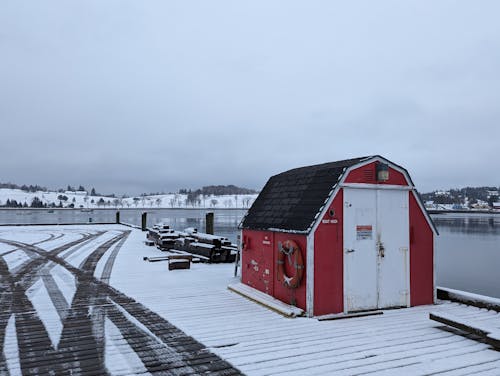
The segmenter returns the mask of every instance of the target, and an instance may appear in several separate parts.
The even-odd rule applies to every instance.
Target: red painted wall
[[[290,305],[294,300],[297,307],[306,310],[306,237],[302,235],[265,231],[242,230],[242,238],[245,245],[242,252],[242,282],[248,285],[272,296]],[[277,281],[276,268],[276,261],[278,257],[278,242],[283,242],[286,240],[294,240],[300,248],[304,262],[304,273],[301,285],[295,289],[290,289],[282,285],[282,283]],[[290,275],[294,272],[290,269],[289,273]]]
[[[345,183],[356,183],[379,184],[400,185],[407,186],[408,184],[404,175],[398,171],[397,171],[389,167],[389,178],[387,181],[381,182],[376,181],[376,162],[373,162],[358,168],[350,172],[346,178]]]
[[[320,315],[343,312],[343,192],[341,189],[334,199],[331,205],[314,234],[314,315]],[[332,208],[335,212],[333,217],[328,213]]]
[[[280,282],[278,282],[276,276],[274,279],[274,297],[288,304],[295,303],[296,306],[306,311],[306,280],[307,276],[306,267],[307,260],[306,259],[306,245],[307,243],[306,236],[294,234],[275,232],[274,237],[275,244],[274,251],[274,260],[277,260],[278,256],[278,243],[287,240],[294,240],[301,249],[302,256],[304,263],[304,272],[301,284],[297,289],[290,289],[286,287]],[[291,275],[295,272],[291,270],[286,274]],[[289,263],[285,261],[285,266]]]
[[[433,276],[433,232],[430,226],[420,208],[412,192],[410,192],[409,197],[410,233],[410,294],[411,292],[410,302],[411,306],[432,304],[434,295]]]
[[[242,282],[267,294],[273,296],[275,261],[273,255],[273,249],[274,245],[273,240],[274,236],[272,232],[268,231],[257,231],[243,230],[242,237],[244,243],[244,247],[241,254],[242,260]]]

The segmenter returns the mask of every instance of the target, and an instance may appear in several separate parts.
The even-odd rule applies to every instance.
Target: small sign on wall
[[[337,224],[338,222],[338,220],[336,219],[323,219],[322,222],[324,224]]]
[[[361,240],[372,239],[372,225],[357,225],[356,228],[356,238],[357,240]]]

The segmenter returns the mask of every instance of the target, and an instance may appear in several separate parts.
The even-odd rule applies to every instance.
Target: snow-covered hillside
[[[73,192],[67,191],[63,193],[46,191],[30,192],[23,191],[19,189],[14,189],[0,188],[0,206],[6,205],[7,201],[15,201],[25,206],[31,206],[31,205],[36,196],[40,201],[48,206],[64,207],[87,208],[117,208],[121,207],[140,208],[249,208],[258,194],[226,195],[217,196],[211,195],[207,196],[199,195],[196,199],[189,201],[187,194],[170,194],[130,197],[131,198],[118,198],[99,196],[91,196],[83,192]]]
[[[227,195],[222,195],[218,196],[212,195],[199,195],[198,198],[193,201],[188,201],[188,196],[185,194],[166,194],[162,195],[145,196],[122,199],[124,207],[152,207],[175,208],[249,208],[257,196],[257,194]]]

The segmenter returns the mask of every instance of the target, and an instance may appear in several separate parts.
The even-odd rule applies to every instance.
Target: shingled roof
[[[298,168],[287,171],[271,177],[240,224],[240,228],[259,230],[278,230],[290,232],[308,233],[317,215],[329,197],[333,188],[346,169],[372,157],[363,157]]]

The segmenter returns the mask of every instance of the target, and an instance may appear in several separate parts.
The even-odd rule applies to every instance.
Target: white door
[[[344,189],[344,303],[348,311],[376,309],[378,305],[377,288],[377,263],[375,231],[376,217],[376,191],[365,189]]]
[[[378,198],[377,203],[377,234],[378,264],[379,268],[378,272],[379,280],[378,284],[379,300],[378,304],[379,308],[409,306],[409,291],[408,287],[409,279],[409,272],[408,268],[409,264],[409,222],[408,199],[408,192],[400,190],[378,190],[377,193]]]
[[[344,188],[344,298],[346,311],[355,311],[404,306],[409,305],[408,281],[408,256],[409,237],[408,216],[408,192],[401,190],[383,190]]]

